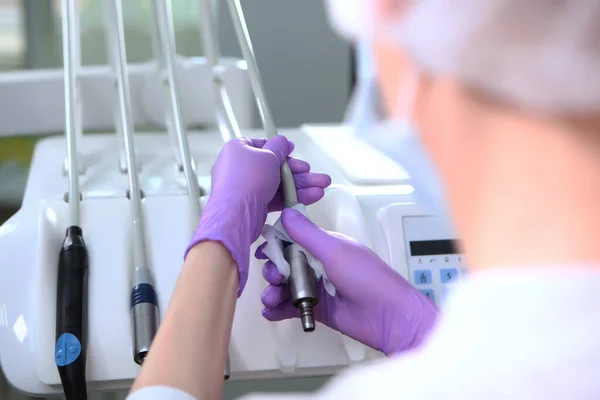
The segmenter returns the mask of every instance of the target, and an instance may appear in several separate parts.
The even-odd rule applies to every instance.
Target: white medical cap
[[[507,103],[538,112],[556,114],[586,114],[600,112],[600,0],[424,0],[415,2],[405,15],[398,31],[399,38],[407,51],[422,68],[436,74],[448,75],[471,87]]]

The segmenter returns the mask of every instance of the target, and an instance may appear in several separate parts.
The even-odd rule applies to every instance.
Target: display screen
[[[409,242],[411,256],[428,256],[432,255],[453,254],[458,254],[457,244],[457,240],[431,240],[427,241],[413,241]]]

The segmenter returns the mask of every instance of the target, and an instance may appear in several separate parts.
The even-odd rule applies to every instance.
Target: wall
[[[250,0],[242,1],[249,31],[251,36],[268,99],[278,126],[294,127],[306,122],[341,122],[349,98],[351,78],[351,58],[349,45],[337,37],[328,26],[324,9],[324,2],[320,0]],[[230,20],[227,7],[222,3],[219,15],[221,42],[224,54],[239,57],[240,53]]]

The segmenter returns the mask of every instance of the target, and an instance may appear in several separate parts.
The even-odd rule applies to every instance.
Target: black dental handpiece
[[[87,400],[86,381],[86,344],[83,336],[84,318],[84,289],[88,266],[88,255],[81,228],[77,226],[70,226],[66,232],[59,258],[57,289],[56,329],[55,361],[59,372],[66,400]]]

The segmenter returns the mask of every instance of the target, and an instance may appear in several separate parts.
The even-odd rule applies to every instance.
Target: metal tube
[[[233,21],[236,34],[241,48],[242,54],[247,64],[250,82],[255,95],[259,112],[267,138],[275,137],[278,133],[273,117],[267,102],[262,81],[250,37],[241,5],[239,0],[227,0],[231,16]],[[294,207],[298,202],[295,184],[293,176],[286,161],[281,168],[281,178],[283,190],[284,200],[286,207]]]
[[[186,130],[181,113],[181,105],[179,89],[179,85],[176,74],[174,29],[173,24],[171,0],[154,0],[156,8],[158,12],[158,22],[162,51],[168,79],[169,92],[172,120],[178,141],[183,170],[186,179],[192,212],[192,218],[197,221],[200,217],[200,190],[196,175],[195,167],[191,155]]]
[[[80,203],[79,170],[77,160],[77,126],[75,105],[76,99],[76,87],[77,81],[75,65],[76,61],[75,46],[76,48],[76,40],[75,36],[76,30],[75,22],[76,16],[76,6],[74,0],[62,0],[63,13],[62,24],[62,35],[64,74],[65,125],[65,132],[67,148],[69,195],[69,226],[80,226]]]
[[[161,6],[158,1],[152,1],[151,4],[152,15],[151,34],[153,50],[153,56],[156,63],[162,80],[162,74],[166,67],[165,64],[165,55],[163,51],[160,26],[161,14],[160,10]],[[174,119],[171,107],[168,107],[164,110],[165,114],[165,125],[167,132],[170,141],[174,159],[177,167],[180,171],[183,171],[183,164],[174,125],[173,120]],[[165,96],[168,100],[170,96],[170,90],[167,80],[163,84]]]
[[[132,209],[133,223],[133,245],[134,263],[136,267],[140,266],[147,267],[147,261],[144,230],[142,216],[141,191],[138,178],[138,169],[136,159],[134,139],[134,128],[132,120],[131,98],[129,84],[126,61],[126,52],[121,0],[108,1],[112,6],[112,18],[114,23],[113,58],[116,75],[119,111],[119,123],[123,138],[128,174],[129,193]]]
[[[115,66],[117,62],[115,59],[118,45],[114,33],[117,28],[114,15],[114,5],[111,0],[103,1],[104,20],[106,24],[105,35],[107,56],[110,65],[113,66],[113,71],[116,75],[116,70]],[[119,108],[115,107],[113,113],[119,153],[119,167],[122,172],[128,172],[126,157],[125,142],[123,135],[122,124],[119,122],[121,118],[119,112]],[[117,89],[115,92],[115,98],[118,103],[119,100],[119,93]]]
[[[142,204],[141,191],[138,179],[138,171],[135,153],[134,136],[134,128],[132,120],[131,99],[127,69],[127,63],[125,39],[121,0],[115,0],[110,4],[112,17],[110,26],[114,39],[110,41],[112,49],[112,60],[116,75],[119,104],[120,127],[123,137],[127,167],[129,186],[129,195],[132,207],[133,251],[134,266],[131,299],[131,312],[133,331],[134,353],[134,361],[141,365],[146,357],[158,328],[159,318],[157,297],[154,288],[153,279],[148,266],[142,215]]]
[[[230,99],[220,74],[219,64],[220,52],[217,29],[215,21],[215,16],[213,0],[199,0],[201,15],[202,36],[205,54],[208,63],[211,68],[213,97],[215,102],[218,126],[224,141],[227,142],[233,137],[241,137],[241,131],[233,110]]]

